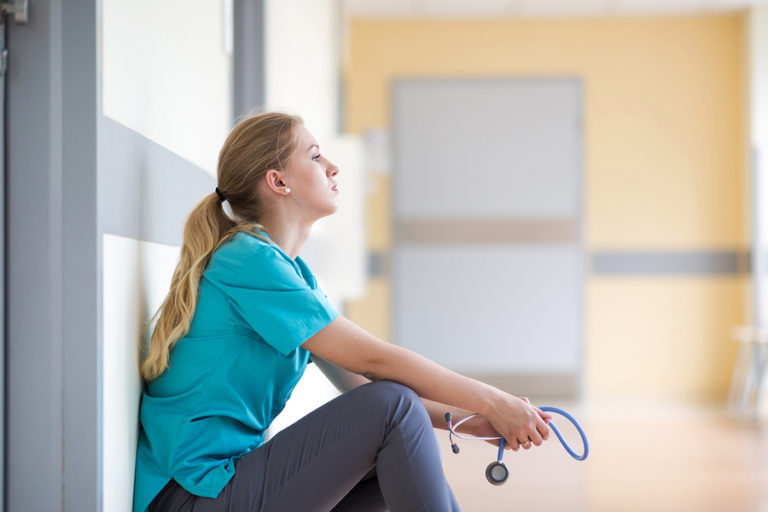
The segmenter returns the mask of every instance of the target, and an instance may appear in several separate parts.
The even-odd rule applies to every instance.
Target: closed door
[[[418,79],[397,81],[393,87],[393,335],[395,343],[408,347],[454,370],[480,377],[516,392],[576,395],[579,390],[582,346],[582,297],[581,184],[581,83],[575,78],[533,78],[529,79]]]

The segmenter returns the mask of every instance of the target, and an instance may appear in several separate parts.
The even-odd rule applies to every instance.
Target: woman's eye
[[[312,156],[312,160],[317,161],[322,156],[319,154]]]

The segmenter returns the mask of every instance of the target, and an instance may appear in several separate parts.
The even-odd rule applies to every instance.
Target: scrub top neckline
[[[314,290],[317,286],[317,281],[309,270],[307,265],[299,255],[292,259],[278,244],[274,242],[266,231],[259,227],[257,235],[263,236],[268,240],[275,249],[293,264],[300,277],[306,281],[310,286]]]

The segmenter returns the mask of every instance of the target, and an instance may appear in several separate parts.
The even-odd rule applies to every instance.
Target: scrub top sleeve
[[[338,314],[320,289],[311,287],[300,275],[296,267],[274,248],[267,246],[258,248],[248,260],[232,282],[224,284],[223,289],[229,295],[232,305],[238,316],[270,345],[284,355],[288,355],[304,342],[329,324]]]

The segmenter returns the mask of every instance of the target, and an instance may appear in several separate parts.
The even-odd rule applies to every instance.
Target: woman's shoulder
[[[263,235],[241,231],[236,233],[220,247],[218,251],[240,252],[247,256],[256,253],[265,253],[270,254],[276,252],[276,247],[268,238]]]
[[[279,252],[275,246],[268,239],[260,237],[254,234],[243,232],[238,232],[220,246],[212,255],[210,265],[221,264],[229,265],[259,256],[268,258],[277,256]]]
[[[244,268],[256,265],[262,269],[275,266],[282,267],[287,263],[281,250],[267,239],[250,233],[240,232],[232,236],[232,238],[220,246],[213,254],[206,270],[207,277],[233,277],[239,275]]]

